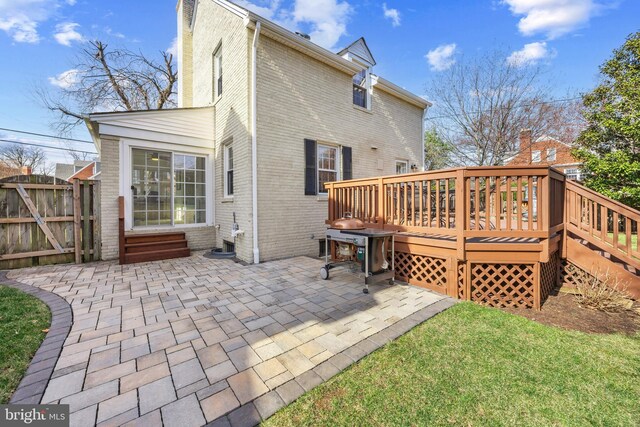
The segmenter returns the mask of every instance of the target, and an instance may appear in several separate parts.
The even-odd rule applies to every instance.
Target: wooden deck
[[[396,275],[402,280],[459,298],[480,301],[497,306],[524,306],[538,309],[565,274],[568,265],[580,267],[597,276],[617,268],[633,294],[640,298],[640,282],[635,269],[640,269],[637,243],[639,212],[619,204],[566,179],[562,173],[549,167],[475,167],[326,183],[329,196],[328,223],[349,213],[364,222],[367,227],[396,231]],[[579,237],[602,252],[593,252],[590,267],[580,260],[575,264],[570,256]]]

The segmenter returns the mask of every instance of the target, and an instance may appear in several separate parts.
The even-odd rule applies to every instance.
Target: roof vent
[[[301,37],[307,40],[311,40],[311,38],[309,34],[298,32],[294,33]]]

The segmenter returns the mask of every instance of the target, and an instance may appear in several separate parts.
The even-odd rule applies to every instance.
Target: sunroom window
[[[206,158],[201,156],[152,150],[132,149],[132,179],[133,223],[134,227],[155,226],[164,226],[206,223]]]

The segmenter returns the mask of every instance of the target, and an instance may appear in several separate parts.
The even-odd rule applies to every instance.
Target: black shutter
[[[316,141],[307,139],[304,140],[305,148],[305,195],[317,195],[316,163]]]
[[[348,180],[352,179],[352,148],[344,146],[342,148],[342,180]]]

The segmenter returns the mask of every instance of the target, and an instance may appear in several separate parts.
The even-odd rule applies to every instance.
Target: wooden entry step
[[[124,237],[123,257],[121,257],[121,264],[126,264],[150,261],[171,259],[190,256],[190,251],[186,237],[184,232],[171,232],[167,233],[142,234],[126,235]]]

